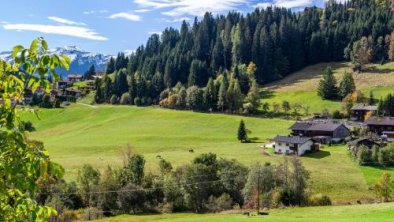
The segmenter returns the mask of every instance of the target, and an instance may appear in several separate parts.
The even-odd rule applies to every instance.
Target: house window
[[[286,146],[289,146],[289,143],[286,143]]]
[[[280,146],[283,144],[279,143],[277,144]]]

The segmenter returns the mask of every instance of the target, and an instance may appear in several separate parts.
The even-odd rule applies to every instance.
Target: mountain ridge
[[[86,51],[74,45],[69,45],[62,47],[57,47],[49,50],[48,52],[53,55],[54,54],[60,55],[63,54],[69,56],[71,61],[70,68],[69,70],[60,69],[56,71],[60,74],[62,78],[66,78],[68,74],[84,74],[88,70],[91,65],[94,65],[97,71],[105,71],[106,64],[113,55],[106,54]],[[9,62],[12,61],[12,56],[11,58],[12,51],[4,51],[0,53],[0,58]]]

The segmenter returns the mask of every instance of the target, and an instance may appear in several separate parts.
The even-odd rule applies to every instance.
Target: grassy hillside
[[[214,152],[220,157],[235,159],[247,165],[251,165],[258,162],[270,162],[275,163],[282,160],[283,156],[271,154],[264,155],[260,146],[268,139],[278,134],[287,134],[291,121],[276,119],[249,118],[229,115],[198,113],[151,108],[141,108],[122,106],[99,106],[95,107],[78,104],[63,109],[41,110],[39,121],[31,114],[25,114],[24,118],[32,120],[38,130],[29,136],[43,140],[53,160],[59,162],[67,169],[67,179],[74,179],[78,171],[84,163],[89,163],[101,169],[108,165],[122,165],[121,152],[130,144],[135,152],[145,155],[147,162],[147,167],[151,170],[156,170],[158,165],[158,155],[176,165],[187,163],[201,153]],[[370,200],[374,194],[368,190],[368,181],[375,181],[382,171],[374,168],[369,169],[370,173],[365,174],[349,157],[346,147],[342,146],[328,147],[324,148],[322,152],[305,156],[301,158],[305,166],[311,173],[311,188],[313,193],[323,193],[329,195],[334,201],[341,203],[354,202],[359,199]],[[242,144],[236,140],[236,132],[240,119],[245,120],[248,129],[252,131],[251,137],[256,137],[258,143]],[[194,149],[194,154],[188,151]]]
[[[310,113],[320,112],[325,108],[331,111],[338,109],[341,109],[341,103],[337,101],[326,101],[317,96],[317,88],[325,68],[329,65],[333,70],[339,84],[345,71],[351,72],[351,65],[347,63],[322,63],[305,68],[279,81],[266,85],[264,90],[268,91],[267,96],[263,101],[271,104],[275,102],[281,104],[284,99],[292,103],[299,103],[310,107]],[[388,63],[383,65],[379,65],[375,64],[369,65],[365,72],[353,75],[358,90],[363,91],[367,97],[372,90],[376,99],[386,96],[390,92],[394,92],[394,63]]]
[[[147,160],[147,169],[152,170],[157,170],[159,160],[158,155],[171,162],[176,166],[190,162],[193,158],[202,153],[212,152],[223,158],[235,159],[247,165],[251,165],[258,162],[270,162],[275,163],[282,160],[282,156],[264,153],[261,147],[268,139],[280,134],[285,135],[289,133],[288,127],[294,122],[280,119],[268,119],[216,114],[199,113],[152,108],[139,108],[127,106],[93,106],[87,105],[90,98],[86,98],[79,103],[63,109],[40,110],[40,120],[31,114],[24,114],[22,118],[32,120],[37,130],[29,136],[44,141],[51,155],[52,159],[62,164],[67,170],[66,179],[73,180],[84,163],[89,163],[101,169],[108,165],[122,165],[122,153],[128,146],[132,146],[133,151],[144,155]],[[355,202],[357,200],[371,200],[375,194],[369,189],[385,169],[394,176],[394,168],[383,169],[370,167],[359,167],[349,158],[347,149],[344,145],[324,148],[322,152],[305,156],[301,158],[306,167],[311,173],[311,192],[327,194],[337,203]],[[327,65],[332,66],[338,79],[349,66],[347,64],[331,63],[309,67],[279,82],[266,86],[269,91],[265,100],[270,103],[286,100],[292,103],[298,102],[310,106],[310,112],[320,112],[324,107],[333,110],[341,108],[340,102],[321,100],[316,94],[315,90],[321,74]],[[376,98],[385,95],[393,89],[394,81],[394,63],[383,65],[374,65],[369,68],[374,71],[354,75],[359,89],[367,93],[373,89]],[[251,137],[256,138],[256,143],[242,144],[237,141],[236,136],[238,125],[241,119],[245,120],[247,128],[252,131]]]
[[[257,217],[248,217],[237,214],[213,214],[209,215],[185,214],[172,214],[137,216],[122,216],[101,220],[98,221],[103,222],[144,222],[148,221],[167,222],[219,222],[246,221],[289,222],[297,221],[301,222],[373,222],[386,222],[393,220],[392,216],[394,213],[394,203],[389,203],[387,204],[359,205],[351,206],[318,207],[285,209],[279,209],[271,211],[269,216]]]

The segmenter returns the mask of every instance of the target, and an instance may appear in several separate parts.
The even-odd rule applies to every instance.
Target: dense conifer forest
[[[106,74],[116,73],[114,77],[108,75],[96,85],[96,103],[108,102],[115,103],[122,102],[128,104],[144,105],[159,104],[171,108],[186,108],[197,110],[240,111],[253,112],[259,104],[253,104],[253,85],[265,84],[282,78],[309,65],[321,62],[342,61],[346,59],[362,63],[367,59],[377,62],[382,62],[389,59],[390,37],[394,24],[394,18],[389,1],[353,0],[345,3],[327,2],[324,9],[313,7],[297,13],[285,8],[273,8],[259,9],[247,14],[232,11],[227,15],[214,16],[208,12],[201,20],[196,19],[191,25],[184,21],[180,29],[168,28],[160,35],[155,34],[150,37],[145,45],[141,46],[129,57],[121,53],[107,64]],[[365,51],[373,55],[363,57],[354,54],[361,53],[365,44],[374,46],[374,52]],[[190,93],[193,98],[187,98]]]

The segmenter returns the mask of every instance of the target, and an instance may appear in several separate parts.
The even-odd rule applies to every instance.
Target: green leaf
[[[42,38],[41,43],[43,48],[46,52],[48,50],[48,46],[47,42],[43,39]]]
[[[34,40],[33,40],[30,46],[30,49],[29,50],[31,54],[33,54],[37,51],[38,47],[38,44],[40,40],[38,38]]]
[[[15,59],[18,53],[22,51],[24,48],[23,46],[19,45],[18,45],[13,48],[12,57]]]

